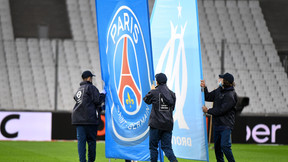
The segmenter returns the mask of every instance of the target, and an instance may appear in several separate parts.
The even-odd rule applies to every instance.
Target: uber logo
[[[6,127],[6,123],[7,125],[8,121],[15,119],[19,119],[20,117],[20,115],[18,114],[11,114],[13,115],[9,115],[4,118],[1,123],[1,130],[0,130],[2,135],[7,138],[14,138],[18,136],[18,131],[14,133],[8,132],[7,133]]]
[[[247,124],[246,127],[246,141],[248,141],[251,137],[252,135],[252,138],[255,142],[260,143],[264,143],[268,141],[270,136],[271,138],[271,143],[275,143],[276,141],[276,136],[277,130],[281,129],[281,124],[272,124],[270,129],[267,125],[263,124],[259,124],[252,128],[252,133],[250,128]]]

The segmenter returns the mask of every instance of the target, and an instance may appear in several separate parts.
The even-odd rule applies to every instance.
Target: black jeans
[[[172,143],[171,145],[172,136],[172,132],[170,131],[165,131],[153,128],[150,127],[150,132],[149,145],[151,162],[157,162],[158,158],[158,144],[160,139],[161,141],[161,149],[162,149],[169,160],[171,162],[177,161],[177,160],[172,149]]]
[[[223,126],[214,126],[214,143],[215,153],[217,161],[218,162],[224,162],[224,160],[223,153],[224,153],[228,161],[229,162],[235,162],[233,154],[231,148],[231,130],[229,127]]]
[[[80,162],[86,162],[86,141],[88,144],[88,162],[94,162],[96,157],[96,144],[97,132],[98,126],[96,125],[86,125],[84,126],[77,126],[77,134],[78,146],[78,150],[79,158]]]

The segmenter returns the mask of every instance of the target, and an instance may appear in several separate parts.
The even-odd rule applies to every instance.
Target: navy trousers
[[[86,141],[88,144],[88,162],[94,162],[96,157],[96,144],[97,132],[98,126],[96,125],[86,125],[84,126],[78,126],[76,127],[77,133],[78,147],[79,161],[82,162],[86,162]]]
[[[228,162],[235,162],[233,154],[231,148],[231,130],[229,127],[223,126],[214,126],[214,143],[215,153],[217,161],[218,162],[224,162],[224,159],[223,154],[224,152],[226,159],[227,157]]]
[[[172,149],[172,143],[171,145],[172,136],[172,132],[170,131],[165,131],[153,128],[150,127],[150,131],[149,144],[150,154],[151,162],[157,162],[158,158],[158,144],[160,140],[161,142],[161,149],[162,149],[169,160],[171,162],[177,161],[177,160]]]

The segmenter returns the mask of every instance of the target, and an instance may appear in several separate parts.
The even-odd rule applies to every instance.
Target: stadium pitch
[[[12,141],[0,141],[0,162],[64,162],[78,162],[77,142],[73,141],[68,141],[38,142]],[[233,144],[232,148],[235,158],[237,162],[276,162],[286,162],[288,158],[288,145],[264,145],[242,144]],[[108,162],[109,160],[105,158],[105,142],[98,142],[97,145],[96,162]],[[209,151],[209,157],[211,162],[215,162],[214,150],[210,146]],[[111,162],[120,162],[120,161],[124,162],[124,160],[116,159],[111,159]],[[178,159],[179,162],[187,162],[192,160]],[[166,158],[164,162],[169,162]]]

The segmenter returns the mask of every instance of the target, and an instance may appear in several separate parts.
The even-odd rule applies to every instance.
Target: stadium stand
[[[14,38],[9,4],[9,0],[0,0],[0,76],[0,87],[2,91],[0,99],[0,109],[11,110],[23,110],[54,111],[54,94],[55,68],[56,52],[59,56],[58,91],[58,110],[65,111],[71,111],[74,103],[73,96],[81,80],[80,75],[83,70],[92,70],[97,76],[95,82],[99,89],[102,89],[96,19],[95,4],[95,0],[66,0],[68,16],[73,39],[50,39],[22,38]],[[243,113],[281,114],[288,113],[288,80],[287,75],[281,63],[271,36],[267,26],[258,0],[198,0],[199,21],[203,68],[203,74],[208,86],[210,90],[217,87],[217,79],[221,69],[221,42],[225,38],[225,71],[234,74],[236,81],[236,90],[239,96],[246,96],[250,98],[250,105],[244,109]],[[149,0],[149,10],[151,14],[154,0]]]
[[[214,48],[221,43],[221,39],[226,39],[225,71],[229,71],[235,75],[237,79],[236,84],[236,90],[240,96],[246,96],[250,97],[250,105],[244,109],[244,112],[249,113],[287,113],[287,88],[284,84],[288,82],[286,75],[282,66],[264,19],[260,6],[259,1],[255,0],[251,1],[219,0],[212,1],[206,0],[198,1],[199,19],[201,34],[202,45],[203,65],[207,62],[212,66],[203,66],[203,72],[205,77],[214,72],[214,76],[217,76],[219,69],[215,74],[215,71],[220,65],[214,66],[213,60],[215,61],[220,60],[219,49],[217,55]],[[214,84],[215,88],[215,79],[207,78],[208,86]],[[208,33],[211,28],[212,33]],[[283,76],[281,79],[277,79],[281,76]],[[214,37],[211,39],[210,35]]]

